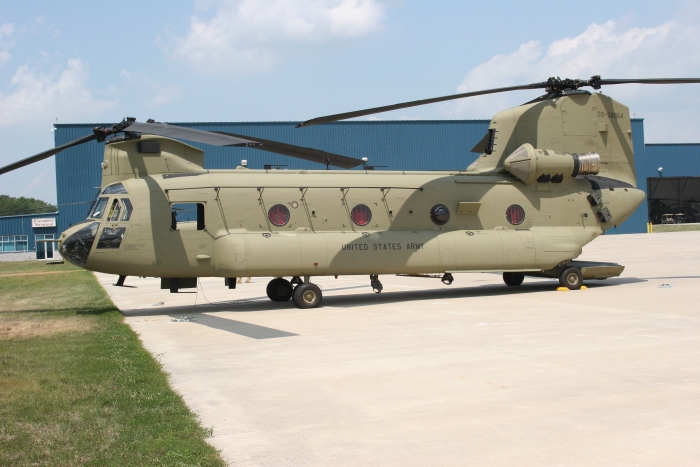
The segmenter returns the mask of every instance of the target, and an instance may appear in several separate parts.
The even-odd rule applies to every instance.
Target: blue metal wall
[[[35,250],[35,235],[40,234],[54,234],[54,238],[58,238],[61,231],[56,227],[52,227],[32,228],[32,218],[59,218],[58,213],[40,213],[34,214],[7,216],[0,217],[0,236],[15,235],[28,235],[28,247],[29,251]]]

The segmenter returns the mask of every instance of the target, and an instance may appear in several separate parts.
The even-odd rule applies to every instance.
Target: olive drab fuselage
[[[106,144],[103,166],[104,212],[62,233],[60,251],[71,262],[65,251],[78,251],[86,269],[116,274],[171,278],[265,276],[307,276],[353,274],[438,273],[462,271],[545,271],[580,255],[583,246],[627,218],[644,199],[644,193],[636,188],[629,112],[625,106],[601,94],[580,93],[516,107],[498,113],[491,122],[491,140],[486,151],[465,171],[446,172],[258,170],[205,170],[202,151],[175,140],[152,136]],[[82,253],[66,242],[91,224],[93,243],[81,243]],[[580,171],[588,153],[600,155],[597,171]],[[186,206],[193,212],[187,223],[177,220],[177,206]],[[146,149],[146,142],[159,143],[158,150]],[[110,213],[116,199],[122,213]],[[124,187],[109,195],[110,185]],[[522,147],[517,158],[507,158]]]

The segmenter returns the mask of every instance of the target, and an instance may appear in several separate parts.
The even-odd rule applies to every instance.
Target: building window
[[[439,204],[434,206],[430,211],[430,217],[433,223],[437,225],[444,225],[449,221],[450,217],[450,213],[448,208],[445,205]]]
[[[351,216],[352,220],[356,225],[360,226],[364,226],[370,223],[372,217],[372,213],[369,207],[363,204],[359,204],[354,207],[351,212]]]
[[[268,212],[268,217],[271,223],[276,226],[280,227],[286,225],[290,218],[290,212],[287,207],[281,204],[276,204],[271,207]]]
[[[0,236],[0,252],[15,252],[28,251],[28,235],[9,235],[7,236]]]
[[[517,204],[513,204],[507,208],[506,213],[506,218],[509,223],[513,225],[519,225],[524,221],[525,217],[525,213],[523,208]]]

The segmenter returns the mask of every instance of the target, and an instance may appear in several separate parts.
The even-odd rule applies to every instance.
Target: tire
[[[320,289],[317,285],[310,283],[305,283],[298,286],[294,291],[294,295],[293,300],[296,306],[301,309],[314,308],[320,306],[322,299],[322,293]]]
[[[276,278],[269,282],[266,289],[267,295],[272,301],[279,302],[286,302],[292,297],[294,290],[290,282],[285,279],[281,278]]]
[[[583,284],[583,278],[582,273],[580,269],[575,267],[571,267],[564,270],[561,274],[559,280],[561,286],[566,287],[571,290],[576,290],[580,289]]]
[[[524,274],[515,272],[503,272],[503,279],[506,285],[511,286],[518,286],[522,284],[524,280]]]

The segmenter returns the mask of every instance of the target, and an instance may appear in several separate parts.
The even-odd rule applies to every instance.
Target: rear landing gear
[[[296,306],[301,309],[315,308],[321,305],[322,299],[322,293],[319,287],[312,283],[307,282],[300,285],[295,288],[292,298],[293,301]]]
[[[582,273],[580,269],[576,267],[569,267],[562,272],[559,278],[560,285],[567,288],[571,290],[576,290],[580,289],[583,284],[583,277]]]
[[[522,284],[524,280],[524,274],[516,272],[503,272],[503,279],[506,285],[511,286],[518,286]]]
[[[445,273],[441,279],[442,283],[446,285],[451,285],[454,280],[453,276],[449,273]]]
[[[294,288],[290,282],[283,278],[277,278],[270,281],[267,287],[266,291],[268,296],[272,301],[281,302],[285,302],[289,300],[292,296],[294,292]]]
[[[378,294],[379,293],[383,290],[383,286],[381,282],[379,281],[378,276],[379,275],[370,275],[371,285],[372,288],[374,292]]]

